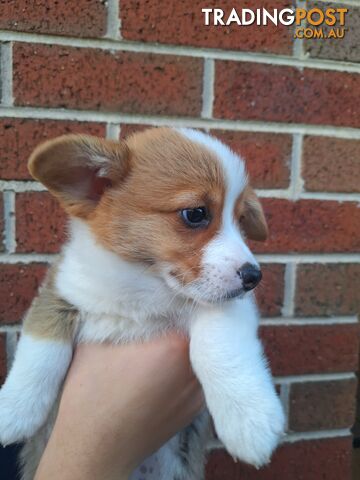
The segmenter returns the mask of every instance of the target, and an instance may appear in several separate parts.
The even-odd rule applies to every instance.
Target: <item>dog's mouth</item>
[[[160,275],[168,286],[176,293],[180,296],[204,305],[217,304],[237,298],[243,298],[247,292],[243,286],[228,291],[220,287],[214,290],[212,295],[209,291],[201,292],[195,282],[187,285],[182,283],[180,275],[175,275],[173,270],[169,271],[165,270],[165,274]]]
[[[239,288],[226,293],[221,299],[227,301],[225,300],[230,300],[237,297],[242,297],[244,296],[246,292],[245,291],[242,287]]]
[[[201,304],[208,305],[221,304],[221,303],[229,301],[235,298],[243,298],[246,293],[246,292],[242,287],[237,289],[224,293],[220,295],[214,295],[210,297],[206,297],[196,298],[196,301]]]

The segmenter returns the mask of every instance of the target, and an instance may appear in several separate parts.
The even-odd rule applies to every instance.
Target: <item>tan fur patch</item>
[[[268,234],[268,228],[264,213],[259,199],[253,189],[248,184],[235,203],[234,213],[236,221],[239,221],[241,227],[244,231],[247,237],[252,240],[265,241]]]
[[[98,197],[102,194],[107,185],[111,183],[115,185],[125,177],[128,171],[128,151],[125,143],[112,141],[86,135],[65,135],[46,142],[37,147],[30,157],[28,164],[29,171],[34,178],[44,184],[58,199],[63,207],[69,214],[86,219],[96,206],[98,201]]]
[[[126,141],[130,152],[130,172],[123,182],[116,187],[105,192],[98,206],[90,216],[88,221],[99,242],[109,249],[130,261],[138,261],[154,264],[169,262],[174,265],[173,273],[186,283],[196,278],[200,274],[201,251],[220,228],[225,191],[223,174],[218,160],[212,152],[201,146],[192,142],[174,130],[166,128],[157,128],[136,134]],[[206,206],[212,219],[208,227],[203,229],[191,229],[185,225],[179,215],[179,210],[194,207]]]
[[[38,295],[34,300],[24,320],[23,327],[23,332],[42,339],[72,342],[75,328],[75,324],[78,314],[77,310],[71,305],[59,297],[54,288],[54,277],[57,269],[57,265],[53,265],[50,269],[42,287],[41,288]]]

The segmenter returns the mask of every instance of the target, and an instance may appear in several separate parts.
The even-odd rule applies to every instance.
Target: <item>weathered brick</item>
[[[44,276],[46,269],[46,265],[41,263],[35,263],[31,264],[5,264],[0,267],[0,296],[2,300],[0,304],[0,324],[10,324],[19,322],[30,305],[32,300],[36,293],[38,287]]]
[[[356,371],[358,366],[359,332],[359,326],[355,324],[341,324],[337,325],[275,326],[261,326],[261,335],[264,341],[265,350],[270,362],[271,369],[274,375],[293,375],[310,373]]]
[[[201,59],[175,56],[128,52],[112,52],[96,49],[66,47],[50,45],[16,43],[13,52],[13,78],[14,100],[16,105],[51,107],[61,107],[152,114],[187,115],[199,115],[201,108],[202,80],[203,63]]]
[[[360,51],[359,47],[360,39],[360,8],[355,6],[350,6],[345,3],[340,6],[348,9],[345,18],[345,27],[346,31],[343,39],[306,39],[304,42],[305,46],[305,50],[310,57],[338,60],[343,60],[351,62],[360,62]],[[323,10],[330,8],[339,8],[339,3],[317,2],[309,1],[306,8],[319,8]],[[328,33],[333,27],[329,27],[322,25],[324,33]],[[341,28],[338,24],[334,29]]]
[[[351,437],[342,437],[308,441],[302,441],[282,445],[275,453],[269,465],[259,470],[241,463],[235,463],[230,456],[221,450],[213,451],[210,456],[206,471],[206,480],[321,480],[351,480]]]
[[[306,316],[356,315],[360,312],[360,300],[359,296],[360,280],[360,264],[347,264],[336,263],[332,264],[303,264],[298,266],[297,273],[297,289],[295,299],[295,311],[297,315]]]
[[[251,242],[252,249],[257,252],[274,252],[278,253],[293,252],[360,252],[360,239],[358,233],[360,229],[360,211],[357,202],[345,202],[310,200],[290,201],[283,199],[263,198],[262,201],[269,226],[269,239],[265,242]]]
[[[311,191],[344,192],[360,192],[360,141],[337,138],[308,136],[304,138],[302,164],[302,175],[304,179],[306,190]]]
[[[46,120],[7,118],[0,120],[0,143],[1,153],[0,178],[4,179],[27,180],[31,178],[27,168],[27,162],[30,155],[33,150],[39,143],[57,136],[69,133],[83,133],[105,137],[105,125],[98,123]]]
[[[256,295],[257,301],[261,314],[266,317],[278,316],[281,315],[281,309],[283,305],[284,287],[284,280],[285,266],[280,264],[265,264],[261,266],[263,278],[256,290]]]
[[[223,141],[244,158],[250,177],[253,186],[257,188],[288,188],[290,172],[289,168],[292,144],[292,140],[290,135],[245,132],[225,131],[213,130],[211,133]]]
[[[4,243],[5,239],[5,230],[4,211],[4,207],[3,196],[4,195],[0,194],[0,251],[3,251],[5,247]]]
[[[6,334],[4,333],[0,333],[0,386],[1,386],[5,379],[7,371],[7,365],[6,344]]]
[[[212,1],[203,1],[182,0],[175,2],[169,2],[165,0],[161,0],[150,2],[146,0],[121,0],[121,8],[122,36],[127,40],[138,40],[146,42],[154,42],[236,50],[266,52],[282,54],[291,54],[292,44],[292,29],[282,25],[276,26],[269,24],[266,28],[254,25],[250,27],[239,26],[235,24],[228,26],[205,26],[205,18],[201,8],[221,7],[227,17],[235,4],[229,0],[223,0],[220,5]],[[291,7],[291,2],[284,0],[258,0],[248,1],[241,3],[241,8],[267,8],[271,10],[275,8],[281,9]]]
[[[106,25],[107,11],[105,2],[97,0],[63,0],[60,2],[56,0],[38,0],[35,2],[32,0],[8,0],[0,2],[0,28],[4,29],[29,32],[34,33],[46,33],[60,35],[66,35],[84,37],[96,37],[103,36],[106,32]]]
[[[355,398],[357,383],[356,378],[346,380],[297,383],[291,385],[290,396],[290,404],[289,427],[291,431],[299,432],[328,429],[343,428],[349,428],[353,425],[355,418]]]
[[[47,192],[36,192],[32,193],[20,193],[16,195],[16,240],[17,244],[16,251],[22,253],[28,253],[32,252],[43,253],[58,253],[61,244],[65,238],[65,222],[66,216],[55,198],[54,198]]]
[[[360,127],[360,110],[357,105],[360,92],[359,74],[315,69],[300,69],[291,67],[227,61],[217,61],[216,67],[214,116],[218,118],[274,121]]]

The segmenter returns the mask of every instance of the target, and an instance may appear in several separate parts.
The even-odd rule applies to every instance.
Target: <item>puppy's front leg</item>
[[[217,434],[231,455],[258,467],[268,462],[283,433],[285,421],[282,406],[276,394],[257,333],[257,315],[256,308],[251,298],[228,302],[221,307],[203,308],[193,322],[190,331],[190,355],[192,366],[203,387],[207,405],[213,418]]]
[[[27,334],[23,334],[20,339],[13,366],[5,383],[0,391],[0,443],[6,445],[29,438],[43,425],[54,403],[70,363],[72,355],[72,344],[59,341],[55,341],[48,339],[39,339]]]
[[[31,437],[45,422],[58,394],[72,358],[72,343],[77,313],[72,307],[63,300],[57,297],[56,292],[45,283],[39,295],[34,301],[24,321],[24,325],[15,356],[14,362],[6,380],[0,391],[0,443],[5,445]]]

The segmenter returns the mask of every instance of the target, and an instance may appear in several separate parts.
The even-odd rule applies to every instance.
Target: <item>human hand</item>
[[[187,340],[174,334],[147,343],[115,346],[106,344],[78,346],[65,383],[55,426],[34,480],[54,479],[68,480],[97,479],[102,480],[125,479],[139,463],[190,422],[203,406],[203,396],[201,388],[190,367]]]

